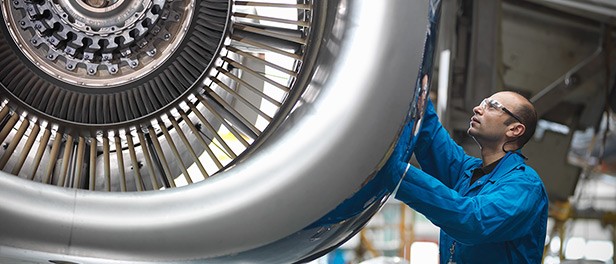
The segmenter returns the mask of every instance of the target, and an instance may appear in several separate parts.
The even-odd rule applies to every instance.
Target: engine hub
[[[5,22],[11,27],[12,37],[16,43],[20,43],[22,52],[35,64],[49,75],[69,84],[91,88],[110,87],[127,84],[147,75],[161,66],[173,54],[173,50],[184,38],[193,14],[195,1],[138,0],[116,0],[112,1],[94,0],[71,1],[67,0],[42,1],[14,0],[5,2]]]

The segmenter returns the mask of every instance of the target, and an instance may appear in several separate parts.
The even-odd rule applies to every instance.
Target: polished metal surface
[[[127,118],[123,121],[95,123],[97,130],[112,127],[101,136],[78,132],[89,123],[62,120],[52,112],[47,116],[48,126],[31,119],[31,114],[16,97],[3,90],[3,120],[2,138],[16,139],[17,150],[38,153],[24,158],[29,164],[41,162],[42,172],[23,177],[18,155],[9,146],[2,154],[11,166],[0,173],[0,199],[11,203],[1,203],[0,254],[3,258],[34,262],[69,263],[207,262],[282,263],[305,261],[324,254],[356,233],[379,208],[396,186],[394,161],[407,158],[412,146],[412,130],[417,118],[417,101],[427,99],[414,91],[422,76],[430,80],[439,1],[406,1],[339,0],[315,2],[313,7],[301,6],[302,10],[312,10],[311,38],[301,37],[304,31],[295,31],[301,38],[282,29],[235,23],[220,57],[210,67],[228,78],[210,79],[204,83],[212,87],[187,88],[186,103],[171,102],[168,111],[153,111],[142,115],[145,119]],[[255,119],[248,120],[237,106],[239,100],[252,101],[232,85],[246,79],[230,73],[238,70],[245,74],[252,72],[225,52],[247,57],[256,50],[287,52],[290,47],[300,48],[307,56],[294,59],[297,77],[289,78],[287,85],[278,85],[285,93],[285,98],[265,129],[255,127],[256,116],[265,117],[258,106],[251,111]],[[229,145],[226,154],[236,158],[219,166],[213,178],[205,167],[188,171],[189,165],[199,167],[200,159],[208,154],[208,146],[199,146],[201,141],[220,136],[215,130],[226,125],[240,138],[250,139],[236,154]],[[236,1],[233,6],[268,6],[287,8],[300,5]],[[174,185],[182,176],[189,184],[195,171],[200,172],[198,182],[180,187]],[[19,127],[35,136],[37,144],[28,147]],[[124,162],[130,163],[132,170],[125,170]],[[215,131],[206,132],[208,123]],[[119,168],[117,178],[110,175]],[[68,124],[73,129],[59,130]],[[236,12],[236,17],[249,17]],[[151,190],[141,192],[139,186]],[[219,149],[226,149],[219,140]]]

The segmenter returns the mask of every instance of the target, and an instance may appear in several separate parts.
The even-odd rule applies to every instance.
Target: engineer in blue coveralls
[[[548,211],[548,198],[543,184],[537,173],[525,163],[526,158],[519,151],[533,135],[538,119],[533,106],[525,97],[513,92],[498,92],[483,101],[473,109],[474,114],[471,118],[468,133],[478,144],[481,151],[481,158],[469,156],[455,143],[439,121],[432,104],[428,103],[414,152],[422,170],[408,164],[402,163],[403,179],[395,197],[422,214],[441,229],[440,240],[440,263],[474,264],[483,263],[541,263],[546,235]]]

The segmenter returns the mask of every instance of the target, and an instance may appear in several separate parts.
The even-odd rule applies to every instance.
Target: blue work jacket
[[[546,229],[548,213],[548,199],[544,186],[537,173],[525,163],[525,159],[520,152],[508,152],[491,173],[483,176],[471,185],[472,170],[482,166],[482,159],[467,155],[460,146],[455,143],[440,123],[431,103],[429,103],[424,118],[422,127],[419,132],[414,153],[421,166],[422,171],[406,163],[400,163],[401,171],[405,175],[395,197],[422,214],[441,229],[439,245],[440,253],[440,263],[445,264],[451,259],[458,264],[501,263],[541,263],[546,235]]]

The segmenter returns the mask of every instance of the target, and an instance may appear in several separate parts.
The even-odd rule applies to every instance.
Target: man
[[[537,121],[536,113],[531,103],[525,97],[513,92],[499,92],[486,99],[473,109],[474,114],[471,118],[468,133],[480,145],[481,159],[467,155],[461,147],[455,143],[440,123],[431,102],[427,107],[422,127],[419,131],[414,153],[421,166],[422,171],[406,163],[402,164],[403,178],[396,197],[427,217],[432,222],[441,228],[440,241],[440,263],[474,264],[481,263],[541,263],[546,234],[548,199],[545,189],[537,173],[525,163],[525,158],[519,151],[533,135]]]

